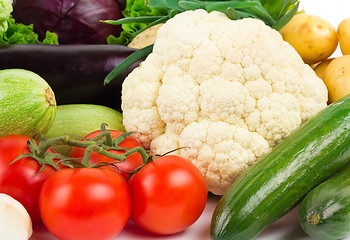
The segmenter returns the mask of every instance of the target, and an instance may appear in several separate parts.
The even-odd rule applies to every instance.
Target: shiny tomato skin
[[[120,169],[119,173],[123,176],[126,181],[129,175],[124,172],[129,172],[143,164],[143,160],[141,154],[136,152],[128,156],[124,162],[117,163],[116,166]],[[101,162],[113,162],[118,161],[95,152],[92,152],[90,159],[90,164],[93,164]],[[136,139],[129,135],[124,141],[119,144],[120,147],[129,148],[134,148],[139,146],[143,147]],[[81,158],[84,156],[85,150],[84,148],[74,147],[73,148],[70,154],[70,157],[77,158]],[[85,138],[92,139],[96,136],[102,132],[98,130],[85,136]],[[112,139],[124,133],[122,132],[113,130],[109,130],[111,133]],[[120,151],[110,150],[108,151],[117,154],[121,154],[126,151]],[[117,169],[113,167],[111,168],[117,170]]]
[[[112,239],[120,233],[128,221],[130,214],[131,204],[129,191],[126,183],[124,179],[119,173],[108,168],[90,168],[62,169],[51,176],[44,184],[41,191],[39,201],[39,206],[43,221],[48,230],[55,236],[61,240],[75,240],[79,239],[90,240],[101,240]]]
[[[47,166],[45,168],[40,174],[36,175],[39,171],[41,167],[37,161],[29,157],[25,157],[10,165],[10,163],[23,153],[30,153],[29,149],[27,145],[27,141],[33,138],[21,135],[8,135],[0,138],[0,192],[5,193],[11,196],[21,203],[25,207],[29,214],[34,225],[42,223],[39,211],[39,206],[38,204],[40,191],[43,184],[49,176],[56,172],[56,171],[53,167]]]
[[[132,203],[131,218],[136,225],[145,230],[152,233],[166,235],[181,232],[193,224],[201,215],[206,205],[207,197],[207,188],[205,180],[196,166],[186,159],[178,156],[166,155],[155,160],[149,163],[138,172],[132,175],[128,182]]]

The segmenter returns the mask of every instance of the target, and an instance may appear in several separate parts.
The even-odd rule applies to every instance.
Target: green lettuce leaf
[[[124,17],[128,17],[151,16],[164,16],[168,14],[168,11],[165,9],[152,9],[146,5],[145,0],[126,0],[126,6],[122,13]],[[122,31],[119,37],[112,36],[112,35],[107,38],[107,43],[110,44],[128,45],[134,37],[133,33],[137,32],[148,25],[145,23],[130,23],[128,24],[122,24]]]
[[[10,17],[13,10],[12,5],[12,0],[0,0],[0,32],[3,32],[7,31],[8,25],[8,20]]]
[[[7,23],[8,27],[6,31],[0,31],[0,43],[1,45],[10,44],[42,44],[40,43],[47,44],[58,44],[58,37],[55,33],[47,32],[45,38],[42,42],[38,40],[38,35],[34,32],[33,25],[34,24],[26,25],[25,25],[21,23],[16,23],[12,16],[11,15],[7,21]]]

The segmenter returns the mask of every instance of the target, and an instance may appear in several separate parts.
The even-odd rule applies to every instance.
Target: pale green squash
[[[56,109],[56,102],[54,94],[51,88],[45,80],[34,72],[22,69],[7,69],[5,70],[0,70],[0,136],[15,134],[19,134],[33,137],[47,132],[55,119]]]

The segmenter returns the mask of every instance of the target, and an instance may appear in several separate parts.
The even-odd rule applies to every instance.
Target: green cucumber
[[[329,179],[310,191],[301,203],[299,211],[299,216],[300,224],[305,232],[314,239],[321,240],[334,240],[344,238],[350,235],[350,163],[346,167]]]
[[[15,134],[19,134],[33,137],[39,134],[45,134],[54,121],[56,109],[56,102],[54,94],[51,88],[45,80],[34,72],[22,69],[7,69],[3,70],[0,70],[0,136]]]
[[[62,136],[67,133],[77,135],[83,137],[89,133],[100,129],[102,123],[106,123],[108,129],[111,129],[124,132],[125,130],[124,126],[122,122],[122,114],[114,109],[100,105],[90,104],[69,104],[65,105],[57,105],[56,118],[50,129],[46,135],[46,138],[51,138],[55,137]],[[69,155],[71,148],[70,146],[60,145],[62,146],[53,146],[53,149],[60,153],[64,155]]]
[[[304,124],[275,147],[272,151],[251,167],[230,187],[220,200],[213,214],[211,225],[211,239],[237,239],[242,240],[253,239],[267,226],[284,215],[295,207],[310,190],[333,175],[350,160],[350,95],[330,105]]]

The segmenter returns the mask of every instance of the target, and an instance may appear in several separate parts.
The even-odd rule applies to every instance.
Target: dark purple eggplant
[[[30,70],[38,74],[46,80],[52,88],[55,93],[57,104],[87,103],[103,105],[120,111],[121,95],[121,89],[122,83],[125,78],[140,62],[133,64],[114,79],[108,84],[104,86],[104,79],[113,69],[135,50],[125,46],[100,44],[102,45],[58,45],[28,44],[21,45],[17,44],[14,45],[0,46],[0,69],[19,68]]]

